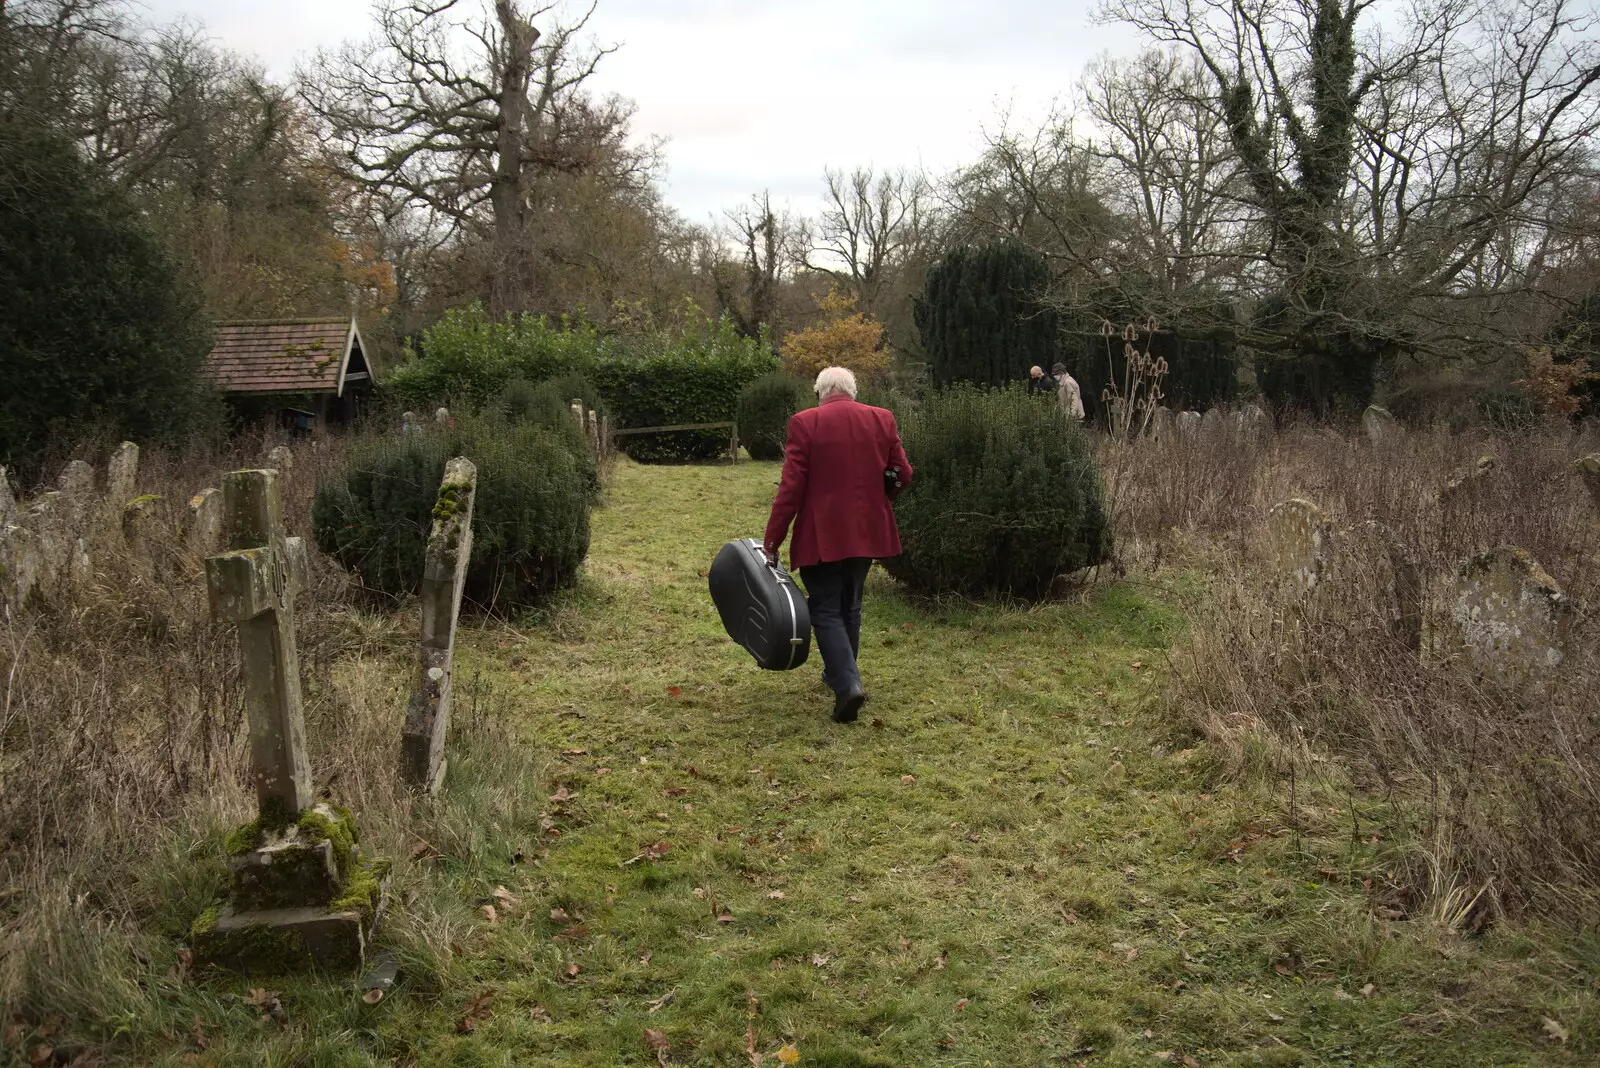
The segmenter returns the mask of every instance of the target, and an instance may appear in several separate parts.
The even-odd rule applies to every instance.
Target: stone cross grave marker
[[[1326,568],[1330,552],[1330,529],[1321,511],[1314,503],[1301,499],[1292,499],[1272,507],[1269,516],[1269,526],[1274,553],[1281,575],[1293,581],[1302,591],[1309,592],[1317,587]]]
[[[1369,405],[1365,410],[1362,417],[1363,430],[1371,443],[1377,445],[1398,439],[1403,433],[1401,426],[1392,414],[1386,409],[1376,405]]]
[[[440,487],[427,546],[421,591],[422,615],[419,685],[409,704],[402,734],[401,775],[406,782],[431,792],[437,790],[443,779],[446,764],[443,753],[447,733],[453,685],[453,644],[472,545],[472,526],[477,470],[469,460],[459,457],[449,461]]]
[[[1517,676],[1532,680],[1559,667],[1565,660],[1573,623],[1574,607],[1555,581],[1526,551],[1512,547],[1500,547],[1468,559],[1459,566],[1451,593],[1450,614],[1468,651],[1481,666],[1503,676]]]
[[[311,805],[313,793],[305,742],[298,655],[295,643],[293,599],[306,571],[304,541],[288,538],[283,531],[281,490],[276,470],[247,470],[228,473],[224,478],[223,503],[228,552],[206,560],[212,612],[218,620],[239,624],[254,784],[260,804],[296,814]]]
[[[1575,462],[1574,467],[1589,491],[1597,508],[1600,508],[1600,454],[1593,454],[1582,458]],[[4,490],[0,487],[0,513],[3,513],[4,504],[3,499]],[[0,469],[0,479],[3,479],[3,469]]]
[[[279,473],[273,469],[228,472],[221,492],[228,551],[206,560],[213,615],[239,626],[251,752],[251,768],[259,806],[259,817],[228,837],[230,884],[227,903],[214,906],[196,920],[190,932],[197,962],[249,973],[281,973],[312,965],[325,968],[358,968],[381,908],[386,867],[360,861],[354,849],[355,827],[348,813],[315,801],[306,747],[294,622],[294,598],[308,584],[304,541],[284,534]]]

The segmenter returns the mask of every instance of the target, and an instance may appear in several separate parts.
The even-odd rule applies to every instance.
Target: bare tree
[[[491,309],[498,314],[526,308],[531,274],[526,236],[538,219],[530,189],[541,173],[581,171],[600,164],[604,148],[626,124],[628,108],[612,100],[597,106],[581,90],[611,47],[584,46],[578,38],[594,8],[571,25],[554,24],[545,32],[533,25],[553,4],[524,12],[514,0],[493,0],[492,12],[474,19],[469,0],[388,0],[378,13],[378,35],[366,45],[320,55],[305,79],[304,99],[331,130],[348,177],[369,187],[394,191],[425,212],[451,237],[485,227],[492,242]]]
[[[804,255],[805,266],[845,284],[864,309],[879,309],[890,272],[927,237],[931,202],[931,186],[921,173],[901,170],[877,174],[870,168],[857,168],[849,174],[831,169],[824,170],[827,200],[817,224],[816,240]]]
[[[739,332],[748,337],[759,337],[764,326],[775,335],[781,328],[778,295],[781,280],[802,257],[796,247],[804,244],[803,233],[789,213],[773,210],[769,191],[751,197],[749,203],[724,212],[728,229],[720,236],[740,250],[739,264],[731,264],[715,243],[708,247],[705,267],[710,273],[720,309],[731,316]]]

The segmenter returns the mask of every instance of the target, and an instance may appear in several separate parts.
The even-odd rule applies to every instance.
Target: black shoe
[[[867,698],[863,691],[859,687],[837,695],[834,710],[832,714],[832,720],[837,723],[850,723],[856,721],[859,713]]]

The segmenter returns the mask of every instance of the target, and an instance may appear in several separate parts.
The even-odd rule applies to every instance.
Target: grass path
[[[1278,798],[1209,779],[1204,757],[1154,718],[1173,613],[1131,586],[1105,588],[1082,601],[1026,610],[909,605],[880,573],[869,582],[862,659],[872,701],[855,728],[833,726],[816,664],[787,674],[761,673],[721,632],[702,573],[721,542],[760,531],[776,474],[775,466],[645,468],[624,464],[595,526],[587,590],[545,625],[465,658],[493,687],[493,714],[515,722],[515,742],[556,754],[535,867],[481,872],[481,894],[511,879],[519,909],[476,936],[472,977],[497,989],[494,1011],[470,1033],[418,1045],[424,1063],[605,1065],[654,1063],[648,1030],[668,1063],[735,1065],[792,1045],[808,1065],[1264,1064],[1428,1064],[1593,1063],[1541,1030],[1541,1019],[1593,1020],[1593,1002],[1514,937],[1487,947],[1374,915],[1362,879],[1382,881],[1380,843],[1348,842],[1348,813],[1312,810],[1296,856]],[[473,989],[438,1004],[454,1029]]]
[[[279,1034],[245,1003],[177,1001],[172,1014],[207,1030],[209,1047],[140,1063],[447,1066],[777,1065],[798,1053],[802,1066],[1595,1064],[1597,954],[1560,956],[1526,931],[1465,939],[1427,921],[1384,919],[1386,809],[1362,801],[1353,837],[1347,796],[1302,788],[1291,835],[1283,795],[1273,784],[1225,784],[1202,749],[1159,716],[1165,652],[1181,621],[1153,587],[1112,584],[1076,600],[1027,609],[910,603],[878,572],[868,582],[862,666],[872,699],[857,726],[832,725],[817,663],[787,674],[761,672],[721,632],[702,574],[720,543],[761,530],[777,466],[645,468],[622,463],[596,524],[585,584],[540,620],[464,632],[458,656],[457,730],[445,796],[418,816],[418,848],[397,869],[398,910],[389,935],[403,956],[402,981],[378,1006],[365,1006],[344,981],[280,980],[293,1023]]]

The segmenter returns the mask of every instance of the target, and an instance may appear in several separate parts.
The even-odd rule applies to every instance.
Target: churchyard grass
[[[775,1065],[913,1065],[1591,1064],[1600,1050],[1599,941],[1570,927],[1507,919],[1474,933],[1388,896],[1419,847],[1415,807],[1319,759],[1294,764],[1270,741],[1208,739],[1172,706],[1183,699],[1168,653],[1215,595],[1216,579],[1171,564],[1073,588],[1036,607],[908,600],[878,571],[869,582],[863,659],[872,701],[854,728],[831,725],[816,662],[789,674],[760,673],[725,637],[705,591],[704,569],[722,541],[760,532],[777,465],[646,468],[623,462],[616,468],[581,585],[537,616],[460,631],[449,775],[437,800],[410,799],[395,783],[399,728],[413,671],[415,613],[329,612],[306,709],[316,778],[356,811],[370,846],[395,858],[394,905],[384,938],[402,961],[397,986],[370,1005],[350,977],[230,979],[189,974],[178,938],[221,883],[222,833],[250,809],[237,773],[163,824],[140,826],[139,856],[116,855],[114,871],[79,868],[96,890],[81,901],[73,877],[20,886],[34,930],[9,929],[7,1059],[24,1065],[43,1044],[93,1063],[335,1065]],[[281,1001],[282,1022],[261,1007],[269,993]]]

